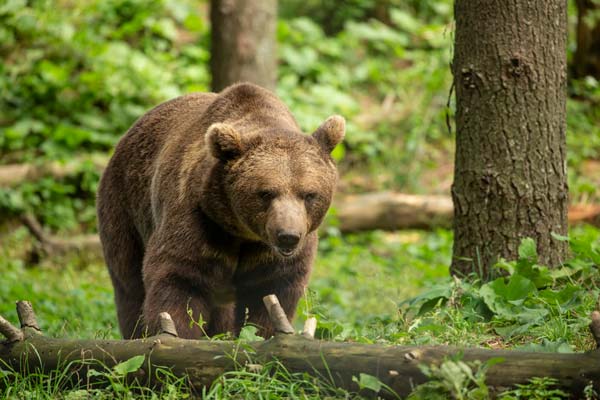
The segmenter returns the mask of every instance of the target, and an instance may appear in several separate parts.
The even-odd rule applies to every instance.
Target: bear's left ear
[[[230,125],[222,123],[213,123],[208,129],[206,135],[206,141],[210,147],[211,152],[213,156],[223,161],[233,160],[242,154],[242,147],[241,134]]]
[[[332,115],[323,123],[322,123],[312,135],[317,141],[322,149],[329,154],[335,147],[338,144],[343,140],[345,133],[345,119],[339,115]]]

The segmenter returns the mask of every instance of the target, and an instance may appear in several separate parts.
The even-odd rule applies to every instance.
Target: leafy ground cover
[[[535,246],[531,240],[522,241],[519,261],[497,263],[497,270],[509,273],[485,283],[469,277],[448,279],[452,237],[449,231],[388,233],[380,232],[342,236],[329,235],[321,241],[319,254],[309,289],[298,310],[297,329],[307,316],[316,316],[319,322],[317,336],[331,340],[348,340],[367,343],[410,344],[424,345],[437,344],[566,352],[592,350],[595,345],[588,331],[589,317],[599,296],[600,230],[589,227],[572,229],[570,242],[574,257],[561,267],[553,270],[537,264]],[[42,328],[46,334],[58,337],[119,338],[108,273],[100,262],[82,265],[77,258],[43,260],[40,265],[28,264],[18,257],[28,239],[25,230],[17,230],[1,245],[0,268],[3,272],[0,290],[0,314],[15,321],[14,302],[17,298],[33,301]],[[226,398],[238,396],[245,398],[345,398],[357,396],[333,388],[327,381],[290,373],[281,365],[275,363],[259,372],[240,369],[225,375],[206,391],[206,398]],[[37,375],[17,378],[5,371],[4,378],[13,382],[4,393],[8,395],[18,390],[27,390],[44,398],[61,395],[103,398],[125,398],[142,390],[125,379],[127,372],[106,369],[107,386],[64,391],[64,381]],[[430,398],[434,395],[455,396],[460,393],[471,398],[486,398],[485,365],[467,365],[458,360],[449,360],[437,369],[424,366],[434,382],[415,390],[412,398]],[[541,398],[564,398],[556,388],[556,383],[542,379],[507,394],[505,398],[528,398],[523,393],[533,390]],[[147,398],[188,395],[186,384],[165,372],[167,383],[162,391],[146,391]],[[356,377],[367,388],[377,386],[367,377]],[[465,367],[475,367],[474,375],[469,375]]]

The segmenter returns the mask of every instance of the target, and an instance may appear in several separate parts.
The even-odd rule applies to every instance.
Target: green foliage
[[[450,282],[436,285],[426,292],[410,300],[401,303],[408,315],[414,318],[413,325],[430,324],[432,318],[440,326],[461,317],[475,325],[485,326],[488,332],[500,336],[502,340],[516,344],[529,342],[528,350],[569,352],[573,350],[567,343],[580,348],[587,346],[584,338],[589,322],[588,316],[593,309],[599,293],[597,289],[600,241],[597,230],[587,228],[574,233],[570,242],[574,257],[561,268],[551,270],[537,263],[535,244],[531,239],[524,239],[519,248],[519,259],[511,262],[501,261],[495,267],[500,271],[505,271],[506,275],[485,283],[478,280],[461,280],[456,278]],[[446,311],[447,306],[458,307],[455,313]],[[535,337],[541,343],[531,343]]]
[[[67,400],[90,399],[162,399],[169,400],[190,398],[191,394],[186,378],[177,378],[168,369],[156,368],[152,371],[156,380],[160,383],[159,387],[150,389],[136,380],[129,379],[128,374],[135,372],[142,366],[145,358],[143,355],[133,357],[118,364],[112,368],[94,361],[77,361],[66,363],[62,363],[54,370],[48,373],[43,373],[35,369],[18,372],[5,365],[0,365],[0,397],[4,399],[32,399],[49,400],[58,398]],[[95,369],[89,369],[87,373],[87,379],[81,379],[81,371],[93,364]]]
[[[25,260],[28,258],[20,253],[31,243],[25,229],[20,229],[12,235],[4,235],[1,242],[0,253],[0,271],[2,271],[2,283],[0,287],[0,315],[15,322],[17,318],[14,306],[15,300],[30,300],[39,316],[48,316],[40,319],[41,328],[46,334],[58,337],[74,337],[83,336],[102,338],[118,338],[113,296],[108,273],[104,267],[96,264],[88,268],[89,260],[75,258],[71,259],[62,259],[58,262],[35,266]]]
[[[336,0],[331,1],[313,0],[288,0],[280,4],[280,15],[284,18],[289,19],[299,15],[309,17],[329,34],[335,34],[342,30],[349,21],[366,21],[370,19],[379,19],[385,22],[403,20],[409,21],[399,26],[402,28],[414,26],[413,20],[421,19],[436,23],[443,23],[450,14],[452,3],[447,0],[424,1],[412,0],[408,1],[394,0],[349,0],[344,1]],[[401,12],[402,16],[398,17]]]
[[[559,386],[559,382],[557,380],[549,378],[532,378],[528,384],[517,384],[515,389],[504,392],[498,397],[501,400],[533,399],[536,400],[553,400],[566,399],[570,398],[569,394],[555,387]]]
[[[139,356],[135,356],[114,366],[113,370],[118,376],[123,376],[129,373],[132,373],[138,370],[142,365],[146,357],[140,354]]]
[[[485,381],[487,369],[495,364],[503,362],[501,359],[490,359],[484,364],[478,362],[466,363],[460,360],[445,360],[440,366],[421,366],[422,372],[430,379],[427,383],[419,385],[411,394],[407,399],[442,399],[451,398],[461,400],[482,400],[490,398],[490,393]]]
[[[363,22],[350,21],[334,36],[326,36],[321,26],[312,19],[301,17],[279,22],[278,37],[280,45],[280,57],[278,94],[291,106],[302,128],[311,131],[329,114],[340,113],[348,119],[346,140],[344,145],[347,149],[342,167],[347,163],[352,163],[353,167],[378,168],[379,174],[385,170],[382,166],[392,162],[402,167],[388,174],[388,179],[394,179],[397,185],[409,185],[410,189],[416,189],[416,180],[412,181],[415,169],[431,167],[427,162],[431,155],[424,156],[431,144],[448,138],[445,122],[446,102],[451,79],[448,67],[449,62],[451,39],[445,32],[447,27],[443,22],[429,23],[414,17],[400,9],[393,8],[391,26],[375,20]],[[416,114],[415,109],[427,111]],[[384,110],[381,103],[388,104]],[[402,172],[410,169],[412,173]]]
[[[206,31],[204,25],[198,23],[190,4],[165,0],[149,2],[138,0],[85,1],[56,7],[55,1],[45,0],[30,2],[14,0],[5,4],[0,10],[0,53],[3,59],[0,76],[0,107],[3,111],[0,138],[0,154],[27,152],[23,157],[27,159],[41,155],[52,158],[69,157],[72,152],[82,150],[110,150],[120,135],[150,106],[190,90],[206,90],[208,79],[205,64],[209,54],[197,44],[179,45],[176,41],[178,27]]]
[[[587,327],[598,293],[598,264],[594,262],[600,250],[600,230],[589,227],[573,230],[569,239],[575,257],[561,268],[552,270],[537,264],[533,243],[525,239],[520,249],[521,258],[513,262],[501,262],[498,271],[506,271],[507,275],[485,284],[476,280],[447,280],[452,240],[451,234],[445,231],[388,233],[378,232],[357,235],[329,236],[322,239],[309,292],[298,308],[298,330],[306,316],[317,316],[319,337],[336,340],[349,340],[365,343],[482,345],[496,347],[515,347],[532,351],[572,352],[591,349],[594,344]],[[44,332],[51,336],[118,338],[112,294],[109,288],[109,278],[103,265],[91,263],[82,269],[69,260],[47,260],[34,268],[16,258],[13,252],[22,248],[28,237],[23,229],[2,242],[0,257],[3,283],[0,287],[0,314],[15,322],[14,299],[32,300]],[[257,398],[299,397],[304,398],[346,398],[361,397],[332,387],[327,377],[316,378],[305,374],[292,374],[276,362],[257,370],[244,366],[224,375],[204,392],[206,398],[236,397]],[[423,365],[424,370],[432,380],[428,385],[416,388],[413,398],[448,398],[450,392],[457,398],[483,398],[488,388],[482,385],[487,365],[466,364],[458,359],[452,359],[438,367]],[[100,376],[106,383],[101,389],[81,388],[66,393],[55,374],[42,382],[30,377],[11,375],[12,389],[39,393],[51,383],[57,387],[48,393],[76,396],[121,397],[136,390],[123,376],[134,370],[141,359],[134,359],[121,367],[102,370]],[[255,326],[247,326],[242,330],[239,351],[248,351],[247,343],[257,339]],[[356,375],[357,385],[364,390],[381,389],[376,381],[368,376]],[[533,381],[536,386],[520,387],[523,399],[527,389],[542,396],[555,390],[551,384],[543,387]],[[178,382],[160,396],[186,394],[185,382]],[[400,300],[413,297],[405,303]]]
[[[287,370],[285,366],[278,362],[264,363],[257,371],[251,366],[241,367],[234,371],[226,372],[207,389],[203,390],[202,399],[222,399],[229,398],[262,399],[296,398],[309,399],[338,398],[342,399],[351,397],[350,393],[335,387],[324,377],[318,377],[305,373],[293,373]]]

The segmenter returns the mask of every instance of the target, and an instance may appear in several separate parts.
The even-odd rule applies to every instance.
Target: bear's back
[[[147,212],[151,209],[151,183],[155,172],[156,160],[166,145],[174,145],[185,140],[194,133],[194,129],[207,107],[217,95],[213,93],[193,93],[170,100],[155,107],[139,118],[120,140],[102,178],[99,189],[99,201],[101,192],[111,192],[111,197],[118,193],[119,201],[127,210],[142,237],[146,237],[153,230],[152,221]]]

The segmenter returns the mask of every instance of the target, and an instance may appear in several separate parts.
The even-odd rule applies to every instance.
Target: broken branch
[[[4,318],[0,315],[0,333],[6,338],[9,343],[21,341],[24,339],[24,335],[22,331],[17,328]]]
[[[293,334],[294,330],[285,313],[279,302],[278,298],[274,295],[268,295],[263,298],[263,302],[268,312],[271,322],[274,327],[276,332],[280,333],[289,334]]]
[[[31,328],[39,332],[41,331],[38,324],[32,305],[29,301],[18,301],[16,304],[17,312],[19,320],[20,320],[21,328]]]

